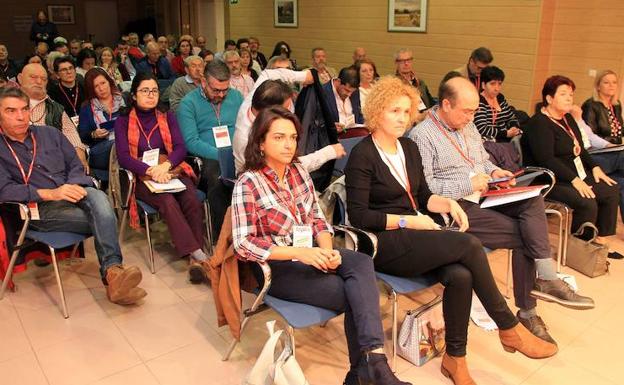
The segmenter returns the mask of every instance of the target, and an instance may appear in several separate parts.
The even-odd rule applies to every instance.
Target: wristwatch
[[[400,216],[399,219],[398,225],[400,229],[406,228],[407,224],[407,220],[404,216]]]

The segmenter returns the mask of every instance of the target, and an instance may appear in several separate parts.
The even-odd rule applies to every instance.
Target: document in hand
[[[603,153],[616,152],[624,150],[624,144],[619,144],[621,145],[618,145],[607,147],[601,149],[593,148],[592,148],[587,151],[591,154],[598,154]]]
[[[536,185],[532,186],[513,187],[502,189],[492,189],[481,195],[484,199],[480,206],[482,208],[492,207],[527,199],[538,196],[543,189],[549,187],[549,185]]]
[[[175,178],[166,183],[159,183],[152,181],[143,181],[152,193],[174,193],[184,191],[186,187],[179,179]]]

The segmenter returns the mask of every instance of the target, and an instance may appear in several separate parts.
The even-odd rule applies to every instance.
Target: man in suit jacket
[[[352,66],[340,69],[338,77],[323,85],[324,97],[340,138],[356,136],[362,136],[358,133],[357,135],[348,134],[348,129],[352,127],[356,124],[364,124],[364,119],[361,110],[360,96],[359,91],[359,77],[356,68]]]

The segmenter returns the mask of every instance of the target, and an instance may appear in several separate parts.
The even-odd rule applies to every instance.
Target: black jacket
[[[609,121],[609,109],[600,101],[590,98],[584,102],[582,106],[583,114],[583,119],[592,129],[597,135],[612,143],[618,144],[622,144],[622,133],[616,136],[612,135],[611,128]],[[624,124],[622,116],[622,107],[621,103],[618,103],[613,106],[615,114],[619,122],[620,127],[624,127]]]

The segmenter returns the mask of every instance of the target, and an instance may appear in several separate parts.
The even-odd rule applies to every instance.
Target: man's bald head
[[[48,79],[47,73],[45,69],[41,64],[35,63],[25,65],[18,77],[18,81],[26,94],[32,99],[41,100],[45,98],[47,94],[46,90]]]
[[[160,47],[157,42],[151,41],[147,43],[146,47],[146,51],[149,61],[153,63],[156,63],[161,55],[161,52]]]
[[[360,60],[362,60],[366,58],[367,56],[365,49],[361,47],[357,47],[354,51],[353,55],[353,59],[354,63]]]
[[[473,84],[467,79],[462,77],[453,77],[441,83],[439,91],[439,103],[440,107],[439,112],[440,116],[451,129],[461,129],[474,119],[474,114],[479,106],[479,96],[477,91]]]

